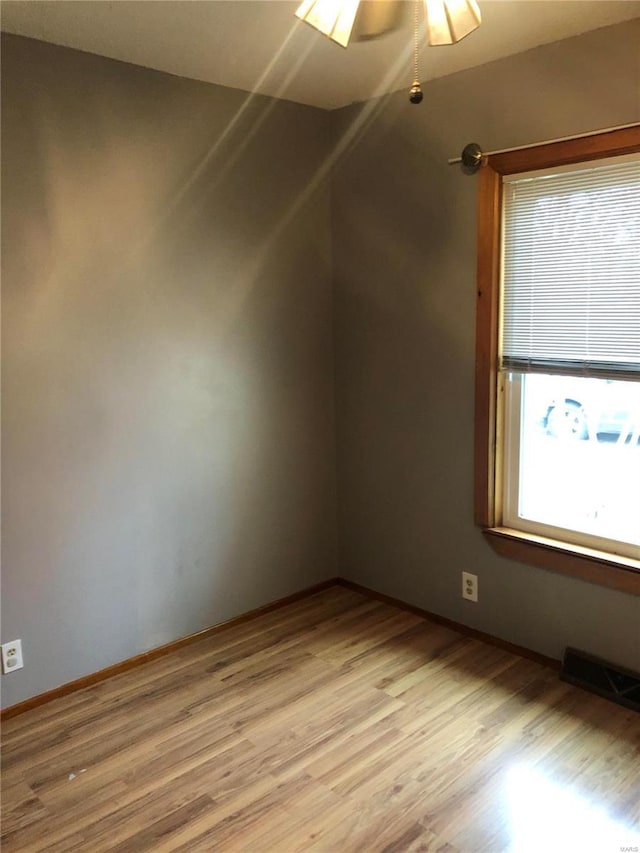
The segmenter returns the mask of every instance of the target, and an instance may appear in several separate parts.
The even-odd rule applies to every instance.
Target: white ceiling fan
[[[303,0],[295,13],[297,17],[309,24],[346,49],[352,37],[361,41],[378,37],[398,27],[407,4],[395,0],[308,0]],[[479,27],[481,20],[481,14],[476,0],[414,0],[413,82],[409,94],[411,104],[420,104],[423,99],[418,70],[419,36],[419,9],[423,4],[426,27],[427,40],[430,45],[452,45],[459,41]]]
[[[398,27],[408,4],[396,0],[322,0],[303,0],[296,12],[297,16],[346,49],[351,39],[364,40],[378,37]],[[424,6],[427,40],[430,45],[450,45],[456,43],[475,30],[481,24],[481,14],[476,0],[415,0]]]

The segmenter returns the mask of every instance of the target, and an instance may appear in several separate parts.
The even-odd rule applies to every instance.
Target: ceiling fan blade
[[[405,19],[407,8],[411,6],[402,0],[361,0],[354,24],[352,35],[352,41],[363,41],[378,38],[400,27]]]
[[[425,0],[425,8],[427,27],[427,37],[430,45],[450,45],[458,42],[479,27],[481,22],[481,13],[476,0]]]
[[[358,0],[303,0],[295,13],[297,17],[304,21],[337,43],[346,48],[350,40],[351,33],[358,7]]]

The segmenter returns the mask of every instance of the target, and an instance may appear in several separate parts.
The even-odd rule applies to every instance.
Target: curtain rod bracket
[[[477,143],[470,143],[465,146],[462,152],[459,162],[464,166],[465,170],[471,173],[475,173],[480,167],[483,161],[483,153],[480,147]]]

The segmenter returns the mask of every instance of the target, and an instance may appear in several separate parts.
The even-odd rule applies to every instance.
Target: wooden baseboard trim
[[[509,652],[534,661],[540,664],[559,671],[561,667],[561,661],[508,642],[476,629],[467,626],[410,604],[401,600],[376,591],[352,581],[342,578],[337,578],[335,582],[339,585],[368,597],[396,607],[448,628],[464,635]]]
[[[168,643],[110,666],[8,707],[0,711],[0,719],[6,720],[59,698],[97,683],[171,653],[183,647],[199,641],[228,628],[246,622],[300,600],[311,596],[338,584],[339,578],[332,578],[281,598],[195,633]]]
[[[337,585],[414,614],[470,637],[557,670],[561,669],[561,662],[520,646],[513,644],[398,599],[376,591],[344,578],[334,577],[205,629],[130,658],[8,707],[0,711],[0,719],[5,720],[87,687],[144,664],[231,627],[246,622]]]

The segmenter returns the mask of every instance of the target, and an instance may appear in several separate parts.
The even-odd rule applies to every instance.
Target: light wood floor
[[[633,843],[640,819],[640,715],[560,682],[555,671],[340,587],[336,587],[222,632],[141,667],[6,721],[3,727],[3,852],[15,851],[261,851],[491,851],[615,851]],[[602,846],[580,846],[581,832]]]

